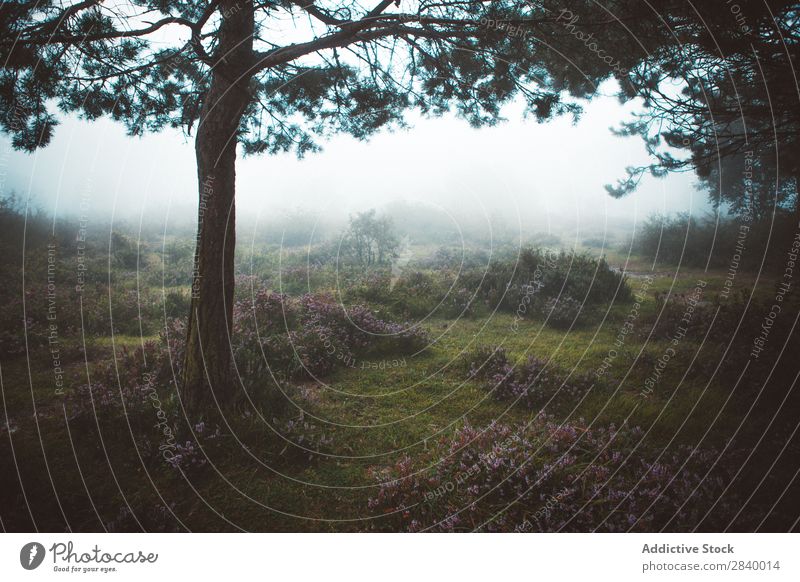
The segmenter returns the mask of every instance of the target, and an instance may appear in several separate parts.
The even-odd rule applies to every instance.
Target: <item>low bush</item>
[[[590,374],[573,373],[569,374],[556,366],[530,355],[524,363],[517,365],[512,364],[507,352],[502,348],[482,346],[462,358],[462,367],[467,369],[467,379],[477,379],[483,382],[483,386],[497,401],[510,402],[514,401],[531,410],[538,411],[545,406],[549,409],[573,409],[597,382]]]
[[[237,364],[243,376],[254,381],[272,376],[279,380],[324,376],[346,363],[355,355],[395,354],[408,355],[424,349],[428,341],[426,332],[410,325],[384,320],[364,305],[344,306],[328,294],[306,294],[298,299],[261,289],[250,299],[242,299],[236,303],[234,310],[234,337],[233,342]]]
[[[353,301],[361,301],[384,308],[396,316],[406,318],[421,318],[431,315],[450,318],[469,317],[475,314],[477,304],[475,288],[454,284],[455,274],[445,269],[432,272],[411,271],[396,278],[378,271],[359,277],[346,287],[345,299]]]
[[[173,368],[170,359],[180,361],[184,347],[183,322],[170,322],[171,336],[163,332],[160,341],[147,341],[143,347],[132,350],[123,347],[117,351],[116,358],[93,366],[90,384],[86,384],[67,394],[66,407],[70,422],[82,432],[91,433],[98,425],[112,432],[129,428],[139,454],[151,465],[160,464],[183,473],[200,471],[207,466],[208,455],[214,453],[230,435],[222,427],[234,422],[240,430],[248,430],[248,422],[256,422],[258,435],[263,434],[263,422],[252,413],[249,405],[242,400],[243,413],[230,411],[224,422],[211,411],[202,417],[186,417],[180,402],[176,379],[180,370]],[[262,382],[260,391],[252,399],[257,408],[268,411],[273,431],[264,446],[283,461],[290,462],[310,458],[312,453],[327,450],[331,442],[319,428],[307,421],[288,401],[296,396],[291,386],[274,384],[265,390]]]
[[[573,307],[571,299],[591,305],[631,300],[632,294],[623,274],[611,268],[603,258],[598,259],[582,254],[528,248],[523,250],[515,260],[495,261],[484,271],[473,270],[464,274],[464,287],[478,290],[478,296],[491,309],[498,308],[524,317],[541,308],[550,299],[568,297],[564,304]]]
[[[506,371],[509,364],[508,352],[503,348],[491,346],[479,346],[474,349],[464,354],[461,358],[461,367],[466,372],[468,379],[488,379]]]
[[[572,327],[580,324],[582,313],[582,307],[580,302],[566,295],[558,297],[554,297],[545,301],[541,308],[541,313],[545,317],[548,324],[554,327],[563,329]]]
[[[389,468],[373,468],[370,473],[379,484],[378,492],[368,501],[369,508],[378,516],[374,528],[395,531],[607,531],[656,531],[669,525],[669,531],[692,531],[697,525],[714,528],[714,518],[730,518],[733,512],[721,495],[728,477],[716,462],[717,451],[680,448],[662,453],[641,446],[642,430],[625,426],[589,427],[582,422],[559,424],[541,415],[527,425],[492,424],[482,430],[467,425],[450,437],[444,437],[415,463],[405,456]],[[706,510],[713,507],[712,518],[704,519]]]
[[[475,314],[475,309],[476,305],[475,298],[475,292],[463,287],[462,288],[454,289],[447,294],[442,302],[441,314],[447,317],[452,318],[469,317]]]
[[[568,377],[562,370],[531,355],[525,363],[517,366],[508,366],[489,379],[485,386],[498,401],[517,401],[523,406],[532,410],[538,410],[546,407],[552,410],[565,408],[569,410],[576,406],[595,383],[589,375],[575,374]]]

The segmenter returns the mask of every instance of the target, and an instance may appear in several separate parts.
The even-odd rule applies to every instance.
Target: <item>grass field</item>
[[[354,531],[396,529],[372,503],[381,486],[376,476],[383,469],[407,462],[422,476],[441,460],[441,448],[462,428],[529,424],[545,414],[556,424],[585,430],[612,425],[639,427],[641,436],[630,454],[641,450],[657,456],[682,446],[715,451],[733,471],[737,495],[757,492],[730,521],[731,527],[751,527],[750,512],[762,519],[765,506],[793,504],[785,489],[794,482],[790,471],[769,470],[770,490],[757,482],[765,470],[747,446],[774,446],[792,425],[790,418],[764,416],[757,406],[764,390],[739,385],[720,369],[732,341],[708,341],[708,326],[686,332],[651,392],[643,389],[659,360],[673,344],[655,327],[666,304],[657,302],[658,292],[677,297],[690,294],[700,280],[705,281],[704,297],[715,297],[724,287],[725,272],[661,268],[651,273],[644,260],[628,260],[628,284],[634,294],[645,289],[635,301],[592,306],[586,323],[555,329],[541,313],[519,319],[512,313],[487,309],[465,318],[426,317],[420,321],[431,343],[413,353],[352,356],[326,376],[279,383],[281,395],[269,377],[249,379],[241,405],[223,416],[185,417],[173,387],[157,385],[158,404],[132,409],[108,409],[90,399],[91,414],[76,414],[73,407],[79,386],[132,374],[132,362],[142,362],[141,350],[147,342],[160,343],[159,335],[99,335],[66,338],[59,343],[58,364],[63,370],[63,390],[55,389],[52,345],[40,345],[2,362],[2,526],[9,530],[183,530]],[[468,375],[469,356],[479,346],[502,347],[518,367],[533,355],[565,380],[584,376],[595,380],[579,398],[553,400],[537,407],[494,397],[492,385]],[[160,408],[184,421],[191,437],[186,464],[177,469],[160,456]],[[773,280],[741,274],[736,285],[752,291],[756,300],[771,296]],[[752,330],[741,329],[737,342],[751,342]],[[626,321],[633,321],[624,335],[619,334]],[[626,259],[611,257],[612,268]]]

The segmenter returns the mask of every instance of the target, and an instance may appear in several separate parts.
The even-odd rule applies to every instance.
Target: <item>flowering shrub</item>
[[[91,374],[91,384],[82,385],[66,397],[71,422],[94,424],[108,424],[114,427],[129,425],[136,436],[136,446],[146,456],[162,461],[172,468],[186,471],[198,469],[207,463],[195,439],[201,438],[205,446],[220,436],[220,431],[207,431],[203,420],[194,424],[194,431],[190,431],[177,405],[175,384],[164,344],[150,340],[141,348],[131,350],[124,347],[118,350],[115,360],[105,361],[95,366]],[[169,342],[183,349],[184,338],[181,334],[179,340],[170,335]],[[172,333],[176,335],[183,329],[180,322],[171,322]]]
[[[285,265],[281,267],[279,280],[281,290],[287,293],[294,294],[299,294],[306,293],[320,285],[323,277],[319,265],[313,264],[303,264],[295,266],[289,266]]]
[[[425,332],[381,319],[366,307],[354,306],[348,310],[328,295],[308,295],[297,299],[265,290],[259,290],[251,296],[240,299],[235,303],[232,345],[238,371],[248,385],[273,376],[279,381],[311,376],[316,377],[325,376],[352,359],[355,353],[361,355],[384,352],[401,355],[412,353],[425,347],[427,340]],[[158,341],[146,342],[143,350],[118,349],[116,365],[113,360],[101,363],[91,374],[92,384],[80,387],[70,398],[70,404],[76,417],[96,409],[109,411],[121,410],[123,403],[129,414],[135,417],[138,410],[149,408],[154,386],[167,389],[170,394],[176,394],[175,378],[180,378],[186,339],[186,324],[184,319],[167,320]]]
[[[345,289],[345,298],[349,301],[365,301],[373,303],[382,303],[386,300],[391,284],[391,279],[389,273],[378,270],[372,270],[356,277],[349,283]]]
[[[288,295],[275,292],[264,288],[260,288],[252,293],[246,293],[234,303],[233,316],[234,326],[234,335],[243,336],[244,341],[251,341],[258,335],[268,335],[292,328],[296,323],[296,311]]]
[[[437,284],[432,275],[432,274],[419,271],[412,271],[399,280],[395,288],[399,292],[404,292],[411,295],[431,296],[437,292]]]
[[[461,360],[463,368],[467,371],[467,375],[468,379],[483,379],[492,378],[501,373],[505,373],[509,363],[507,351],[503,348],[499,347],[485,346],[478,346],[477,348],[463,355]]]
[[[475,308],[474,293],[468,289],[463,287],[456,290],[451,291],[446,297],[443,303],[443,314],[449,317],[469,317],[475,313]]]
[[[400,354],[407,354],[425,348],[429,339],[423,329],[413,328],[409,325],[384,320],[377,317],[374,312],[361,304],[346,308],[327,295],[306,295],[301,298],[301,320],[304,328],[326,328],[353,352],[386,352]]]
[[[238,372],[243,378],[265,378],[272,374],[282,378],[295,376],[300,369],[291,338],[287,330],[297,323],[296,308],[287,295],[261,288],[248,292],[235,302],[233,312],[233,349]]]
[[[92,384],[82,386],[68,396],[68,409],[71,423],[87,423],[91,428],[96,422],[113,430],[129,424],[135,436],[136,446],[143,458],[183,473],[196,473],[209,465],[207,455],[218,455],[226,434],[221,431],[219,423],[209,420],[215,416],[188,421],[178,405],[163,343],[150,342],[145,344],[144,351],[121,349],[117,355],[117,368],[112,360],[96,366],[92,373]],[[269,434],[265,446],[274,450],[277,458],[287,461],[308,461],[314,454],[329,447],[331,439],[301,415],[288,417],[285,398],[279,405],[273,400],[264,408],[279,416],[272,418],[276,434]],[[242,423],[239,429],[254,430],[251,421],[256,417],[246,410],[242,416],[229,418],[226,422]],[[259,436],[263,436],[263,424],[261,420],[256,423]],[[268,396],[274,398],[277,390],[272,390]]]
[[[716,502],[727,481],[721,470],[703,478],[718,453],[681,447],[660,456],[637,446],[642,433],[638,428],[608,426],[593,429],[580,424],[558,424],[542,414],[528,425],[493,424],[482,431],[467,425],[449,438],[443,438],[416,465],[406,456],[390,467],[370,469],[371,476],[381,484],[367,505],[374,513],[386,516],[377,522],[376,528],[411,531],[595,531],[654,531],[669,523],[671,530],[690,530],[698,524],[707,509]],[[723,500],[717,504],[715,515],[725,516],[731,509]]]
[[[260,290],[251,297],[238,301],[234,309],[234,351],[239,371],[244,377],[258,379],[272,374],[281,380],[304,377],[317,377],[327,375],[337,367],[351,360],[354,354],[381,353],[408,354],[424,348],[427,343],[427,336],[422,330],[410,329],[407,325],[383,320],[365,306],[357,305],[347,308],[327,294],[306,294],[298,299],[265,290]]]
[[[349,356],[349,350],[334,335],[329,328],[318,326],[265,337],[258,342],[249,342],[238,339],[235,343],[235,355],[239,372],[246,381],[257,380],[273,376],[279,381],[296,378],[325,376],[334,370],[340,360]]]
[[[496,307],[506,311],[516,312],[523,316],[531,313],[527,305],[531,303],[538,307],[547,299],[566,296],[580,299],[590,305],[619,301],[623,302],[631,299],[632,293],[624,274],[610,267],[603,258],[598,259],[587,255],[567,252],[559,252],[543,249],[526,248],[521,250],[518,257],[491,262],[487,268],[470,270],[462,274],[465,288],[478,289],[478,294],[492,310]]]
[[[391,308],[394,312],[413,317],[424,317],[432,313],[437,307],[445,294],[446,288],[442,290],[442,284],[432,273],[416,271],[412,271],[403,274],[400,278],[395,280],[395,285],[384,295],[383,303]]]
[[[483,380],[486,391],[491,391],[494,398],[500,401],[518,401],[521,405],[533,410],[546,406],[550,409],[573,408],[593,386],[596,380],[589,374],[567,374],[557,367],[533,356],[529,356],[524,364],[516,365],[512,364],[506,351],[498,347],[481,347],[466,356],[462,361],[467,363],[467,378]]]
[[[345,288],[345,298],[366,301],[373,305],[378,305],[401,318],[428,316],[434,312],[443,317],[464,317],[474,315],[477,304],[476,288],[470,284],[471,280],[465,284],[453,285],[453,279],[459,274],[446,270],[439,270],[435,272],[410,271],[397,278],[384,274],[373,273],[359,278]]]
[[[131,350],[124,346],[117,350],[115,359],[104,361],[94,367],[90,377],[92,383],[80,386],[68,396],[68,408],[73,418],[98,415],[110,415],[118,412],[127,414],[131,419],[136,419],[142,412],[151,408],[152,393],[157,385],[171,385],[166,376],[171,375],[163,366],[166,359],[158,342],[145,342],[143,349]]]
[[[499,400],[522,399],[523,403],[529,405],[541,399],[536,397],[539,393],[557,384],[559,380],[553,373],[552,365],[548,370],[546,362],[531,355],[523,365],[515,366],[507,364],[501,368],[490,378],[487,387],[492,389],[494,397]]]
[[[568,328],[571,326],[579,324],[582,313],[581,303],[569,296],[562,295],[562,296],[552,298],[544,302],[541,309],[541,313],[547,318],[547,323],[553,327],[560,328]]]

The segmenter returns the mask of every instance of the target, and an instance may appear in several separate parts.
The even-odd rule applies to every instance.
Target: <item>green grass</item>
[[[100,529],[89,495],[104,523],[114,519],[123,503],[120,488],[131,505],[144,516],[164,498],[190,530],[235,530],[229,521],[247,530],[338,531],[370,529],[367,501],[376,492],[368,469],[389,465],[404,455],[413,457],[466,422],[481,426],[494,422],[527,422],[536,412],[493,400],[480,381],[468,381],[460,357],[478,345],[504,346],[518,363],[531,354],[567,371],[591,373],[603,362],[631,306],[622,303],[597,315],[583,328],[568,331],[548,328],[541,318],[521,321],[517,331],[512,330],[513,316],[506,314],[455,321],[436,319],[425,323],[432,337],[440,337],[433,347],[405,361],[405,365],[381,369],[341,368],[319,385],[307,382],[305,393],[293,392],[294,403],[306,411],[306,420],[314,425],[312,432],[331,439],[328,454],[290,460],[258,418],[235,420],[236,436],[247,448],[228,436],[208,451],[216,469],[208,466],[190,476],[191,487],[181,475],[157,460],[140,464],[125,422],[75,425],[67,433],[61,408],[62,397],[56,395],[45,350],[31,355],[30,377],[25,357],[2,363],[4,413],[11,417],[16,428],[0,446],[5,461],[0,486],[19,492],[19,480],[9,452],[11,443],[21,468],[21,478],[27,494],[39,503],[36,515],[40,529],[63,528],[54,487],[74,529]],[[612,373],[621,383],[599,383],[578,409],[551,411],[561,419],[600,424],[627,421],[650,431],[652,442],[665,446],[670,439],[687,443],[699,442],[709,425],[709,417],[721,409],[731,387],[706,383],[694,373],[685,377],[685,360],[670,366],[650,399],[641,399],[640,392],[653,362],[667,347],[666,339],[643,343],[648,331],[639,323],[613,360]],[[688,270],[673,280],[673,272],[659,272],[642,308],[640,323],[656,310],[653,291],[688,292],[699,277],[707,280],[710,292],[721,290],[725,274]],[[86,382],[84,361],[75,344],[69,345],[65,367],[69,392]],[[1,516],[8,528],[30,528],[24,504]],[[94,338],[90,353],[94,361],[111,358],[112,339]],[[112,344],[118,349],[140,347],[142,338],[116,335]],[[699,348],[701,338],[687,337],[682,345],[684,357],[691,357]],[[38,428],[32,418],[32,393],[41,416]],[[720,445],[725,438],[722,432],[711,434],[706,443]],[[735,423],[739,418],[726,411],[725,422]],[[645,362],[626,373],[637,356]],[[753,280],[740,274],[736,285]],[[144,517],[148,529],[156,522]],[[108,448],[103,453],[99,436]]]

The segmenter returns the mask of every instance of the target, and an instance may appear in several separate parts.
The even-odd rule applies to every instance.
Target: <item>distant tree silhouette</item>
[[[369,267],[375,265],[384,265],[396,257],[399,244],[391,219],[385,216],[377,217],[375,209],[358,213],[350,218],[349,225],[344,237],[343,244],[345,252],[349,255],[362,267]]]

